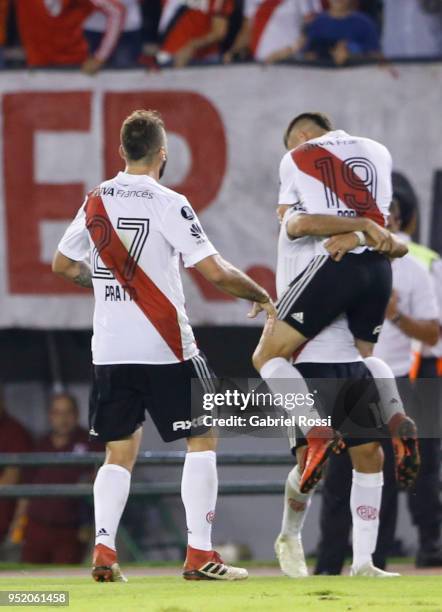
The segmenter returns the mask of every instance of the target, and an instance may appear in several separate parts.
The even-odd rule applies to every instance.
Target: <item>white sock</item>
[[[294,367],[285,359],[280,357],[276,357],[266,362],[260,371],[261,377],[266,380],[269,387],[273,394],[280,394],[284,396],[296,393],[306,396],[309,392],[308,386],[298,370]],[[298,419],[303,416],[313,419],[319,419],[320,417],[315,407],[305,404],[296,407],[292,410],[296,410]],[[297,420],[297,424],[305,436],[310,431],[311,426]]]
[[[182,476],[181,489],[181,496],[185,509],[188,533],[188,544],[194,548],[206,551],[212,550],[211,534],[215,511],[218,489],[218,482],[216,460],[216,453],[212,451],[202,451],[200,452],[188,452],[185,459]]]
[[[382,360],[376,357],[369,357],[364,360],[366,365],[375,381],[378,391],[380,399],[380,410],[382,419],[384,424],[388,424],[393,416],[398,413],[405,414],[403,403],[397,386],[395,377],[390,367]]]
[[[95,515],[96,535],[95,544],[102,544],[114,550],[116,549],[115,540],[122,514],[126,505],[130,489],[131,475],[127,469],[119,465],[113,464],[105,464],[98,470],[94,484],[94,501]]]
[[[379,515],[382,495],[383,477],[383,472],[367,474],[358,472],[353,469],[353,475],[350,499],[350,503],[353,527],[353,568],[357,569],[367,563],[372,561],[372,555],[375,550],[379,526]]]
[[[310,505],[313,491],[306,494],[301,493],[299,486],[301,475],[297,464],[289,473],[287,477],[285,486],[284,505],[282,524],[281,531],[281,535],[285,536],[300,537],[302,529],[308,509]],[[290,504],[290,500],[294,500],[299,509],[294,510]]]

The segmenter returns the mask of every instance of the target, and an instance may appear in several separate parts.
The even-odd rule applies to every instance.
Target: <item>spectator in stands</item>
[[[442,57],[442,0],[394,0],[384,0],[384,14],[382,47],[384,55],[388,58],[404,58],[408,57],[437,58]]]
[[[137,65],[140,56],[142,51],[142,16],[140,0],[121,0],[125,6],[126,12],[125,19],[122,32],[115,48],[107,61],[107,65],[116,68],[130,68]],[[96,53],[100,47],[107,25],[105,14],[99,10],[95,10],[87,19],[84,24],[85,35],[89,45],[89,50],[91,54]]]
[[[28,66],[33,68],[53,66],[82,66],[83,71],[89,74],[94,74],[106,63],[119,39],[125,16],[125,9],[121,0],[85,0],[81,2],[74,0],[55,0],[50,3],[44,0],[17,0],[16,6],[19,31],[22,43],[25,49]],[[105,30],[98,48],[93,55],[88,54],[88,46],[83,31],[83,25],[87,17],[96,10],[100,10],[105,16]]]
[[[27,524],[24,534],[24,544],[22,552],[22,561],[29,563],[56,563],[61,564],[78,563],[82,561],[90,534],[86,525],[90,524],[91,518],[83,501],[70,498],[48,498],[43,497],[20,501],[15,521],[23,521],[23,517],[27,517]],[[50,432],[38,441],[35,448],[35,452],[60,453],[83,453],[93,448],[88,441],[88,432],[79,426],[79,412],[75,398],[68,394],[63,393],[54,396],[50,404],[48,416]],[[75,484],[85,480],[90,482],[93,478],[90,466],[57,467],[55,460],[53,465],[34,468],[29,476],[29,481],[34,484]]]
[[[197,2],[193,0],[165,0],[160,21],[159,29],[162,42],[157,58],[160,65],[172,64],[176,67],[183,67],[193,60],[201,60],[210,61],[219,57],[221,44],[228,32],[228,21],[233,12],[234,6],[234,0],[201,0]]]
[[[352,0],[329,0],[329,10],[317,16],[306,28],[305,35],[299,44],[306,59],[315,60],[332,60],[338,67],[345,64],[351,59],[380,58],[380,48],[379,35],[375,22],[367,15],[354,10],[354,4]]]
[[[0,0],[0,68],[4,67],[4,47],[6,43],[7,27],[9,0]]]
[[[298,40],[301,36],[305,21],[312,19],[315,14],[322,11],[322,5],[320,0],[301,0],[297,3],[290,0],[283,0],[279,3],[272,0],[244,0],[243,19],[242,26],[232,46],[224,55],[224,62],[228,63],[237,56],[242,59],[250,56],[257,61],[271,62],[286,58],[294,53],[293,42]]]
[[[32,449],[32,440],[30,435],[22,424],[6,412],[3,391],[0,386],[0,453],[13,453],[30,452]],[[10,530],[16,508],[16,499],[2,499],[0,502],[0,544],[3,543]],[[3,485],[12,485],[19,484],[21,480],[21,470],[17,467],[9,466],[4,468],[0,468],[0,487]]]

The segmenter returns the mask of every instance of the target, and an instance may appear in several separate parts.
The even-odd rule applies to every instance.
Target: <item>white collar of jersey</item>
[[[343,130],[334,130],[330,132],[329,132],[323,136],[325,137],[329,136],[341,138],[344,137],[348,137],[349,135],[348,133]]]
[[[146,181],[150,183],[156,183],[157,181],[153,178],[147,175],[142,175],[132,174],[121,171],[119,171],[115,179],[115,181],[123,185],[132,184],[138,184],[142,182]]]

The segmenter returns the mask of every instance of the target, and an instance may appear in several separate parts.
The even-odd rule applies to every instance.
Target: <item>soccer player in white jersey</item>
[[[340,130],[334,131],[328,118],[320,113],[302,113],[291,122],[287,132],[291,137],[290,151],[282,159],[280,171],[281,183],[279,205],[296,205],[298,214],[291,216],[287,224],[287,233],[292,240],[308,235],[315,236],[313,257],[306,260],[302,272],[293,280],[278,304],[278,320],[272,335],[263,335],[253,357],[255,367],[275,392],[290,380],[300,385],[300,375],[289,363],[291,356],[309,339],[315,336],[341,314],[346,314],[349,326],[360,352],[367,358],[371,354],[382,325],[391,290],[391,265],[384,253],[394,256],[403,256],[408,250],[384,228],[391,200],[391,156],[383,145],[368,139],[352,136]],[[330,451],[337,448],[340,440],[330,427],[307,427],[304,431],[308,444],[300,490],[307,492],[321,477],[322,467]],[[404,477],[415,477],[418,458],[415,425],[404,413],[403,407],[389,404],[390,416],[388,423],[398,450],[397,466]],[[334,236],[324,244],[325,236]],[[388,377],[381,371],[377,377]]]
[[[106,443],[106,461],[97,474],[94,486],[96,538],[93,560],[93,578],[98,581],[124,581],[117,560],[115,539],[119,523],[128,498],[132,470],[138,453],[146,410],[165,442],[187,438],[187,452],[182,475],[182,496],[188,528],[188,545],[183,577],[189,580],[213,579],[234,580],[247,578],[247,570],[225,565],[212,547],[211,533],[217,496],[216,438],[202,423],[202,403],[191,401],[191,381],[200,379],[199,392],[212,383],[212,375],[204,356],[198,349],[186,314],[179,270],[180,256],[186,267],[194,266],[206,279],[225,292],[244,299],[260,302],[267,313],[270,328],[276,312],[267,292],[246,275],[221,258],[205,234],[193,209],[185,197],[161,185],[159,181],[167,159],[167,140],[163,121],[156,111],[135,111],[122,124],[120,153],[126,164],[126,169],[88,194],[76,217],[66,231],[54,256],[53,271],[81,286],[94,289],[95,303],[92,346],[94,375],[90,401],[90,433],[93,438]]]
[[[353,527],[353,552],[352,575],[361,575],[377,577],[390,577],[399,575],[386,572],[373,566],[372,555],[376,547],[383,482],[383,454],[379,439],[378,420],[373,413],[373,406],[378,404],[377,391],[369,371],[356,347],[345,316],[341,315],[305,345],[296,357],[294,365],[301,375],[308,379],[313,379],[315,390],[319,392],[324,413],[319,416],[330,416],[334,427],[341,430],[354,467],[350,502]],[[306,448],[306,439],[298,429],[294,436],[291,430],[290,443],[292,452],[297,458],[297,464],[288,475],[285,488],[283,517],[281,531],[275,543],[275,551],[283,572],[294,578],[308,576],[301,539],[301,532],[313,492],[302,493],[300,489],[301,472],[299,466],[303,465]],[[277,290],[278,298],[282,295],[295,277],[304,270],[305,263],[315,254],[316,238],[304,237],[292,241],[287,232],[287,224],[296,211],[292,206],[286,212],[282,221],[278,245]],[[371,509],[362,516],[361,508]]]

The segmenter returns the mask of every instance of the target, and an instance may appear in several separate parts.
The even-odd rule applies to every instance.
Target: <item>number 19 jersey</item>
[[[198,353],[193,333],[185,309],[185,301],[179,269],[181,256],[186,268],[217,252],[206,236],[194,211],[185,197],[161,185],[151,177],[120,172],[115,178],[104,182],[87,196],[76,217],[66,231],[58,246],[59,251],[71,260],[80,261],[90,257],[95,301],[92,348],[94,365],[128,363],[163,364],[180,362],[191,358]]]
[[[279,204],[296,204],[299,211],[311,214],[323,214],[349,217],[360,216],[367,217],[384,226],[388,216],[392,197],[392,161],[390,153],[385,146],[371,139],[352,136],[341,130],[336,130],[311,140],[289,152],[283,157],[280,167],[280,185]],[[353,252],[361,252],[365,248],[358,248]]]

